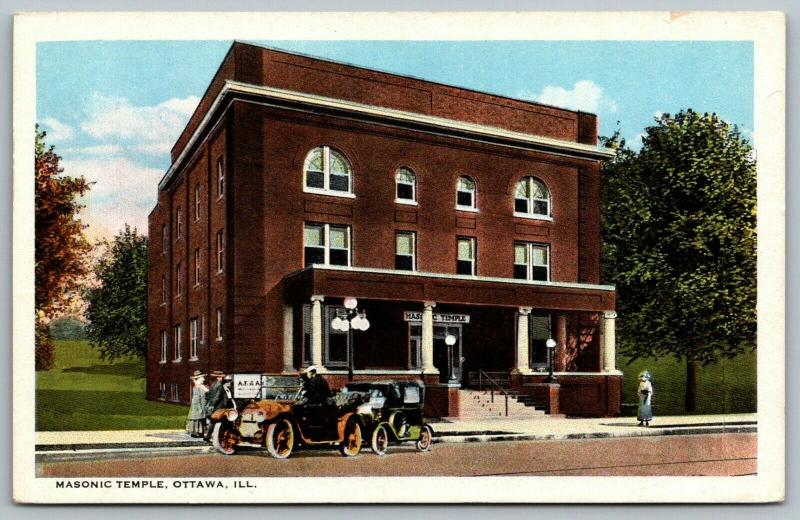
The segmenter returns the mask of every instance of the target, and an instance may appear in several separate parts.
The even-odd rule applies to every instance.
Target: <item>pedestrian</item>
[[[225,374],[220,371],[216,370],[211,372],[210,376],[212,380],[212,384],[206,395],[205,411],[206,415],[206,429],[204,437],[205,441],[210,441],[211,432],[210,421],[210,417],[217,409],[221,408],[224,401],[223,379],[225,378]]]
[[[203,437],[205,433],[206,419],[206,395],[209,390],[204,384],[204,380],[206,375],[196,369],[190,378],[192,382],[192,395],[190,408],[187,420],[187,433],[194,438]]]
[[[638,425],[649,427],[649,423],[653,418],[652,406],[653,386],[651,381],[653,376],[646,370],[639,374],[639,379],[638,392],[639,402],[637,414]]]

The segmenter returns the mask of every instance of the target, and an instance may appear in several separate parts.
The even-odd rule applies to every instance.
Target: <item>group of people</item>
[[[211,387],[206,386],[206,379],[207,375],[196,369],[190,378],[193,384],[191,401],[187,424],[187,433],[196,438],[203,437],[206,441],[210,440],[211,431],[210,424],[210,417],[216,410],[236,407],[231,388],[232,378],[220,371],[212,371],[208,376],[211,382]]]

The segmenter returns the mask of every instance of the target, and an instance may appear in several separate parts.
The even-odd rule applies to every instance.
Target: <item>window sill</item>
[[[217,202],[221,201],[224,197],[224,191],[223,193],[218,196],[217,195],[216,202]]]
[[[397,199],[397,198],[393,201],[397,204],[407,205],[412,206],[417,206],[419,205],[417,201],[413,200],[405,199]]]
[[[161,302],[159,306],[162,307],[166,307],[167,303],[168,302]]]
[[[174,359],[173,358],[172,363],[180,363],[182,360],[182,358],[177,358],[179,359]]]
[[[221,343],[223,339],[222,337],[219,337],[215,338],[215,341],[219,343],[220,341]]]
[[[454,208],[458,211],[470,212],[475,213],[479,213],[479,211],[477,208],[461,206],[457,206]]]
[[[322,195],[337,197],[341,198],[345,198],[356,199],[356,194],[348,192],[343,192],[332,190],[327,190],[315,188],[304,187],[304,193],[308,193]]]
[[[199,358],[197,357],[190,357],[189,360],[191,362],[198,362],[199,360]]]
[[[223,274],[224,271],[223,270],[219,270],[214,274],[219,275]]]
[[[530,214],[514,212],[513,217],[521,218],[533,220],[537,220],[551,222],[553,221],[553,218],[550,216]]]
[[[161,360],[160,359],[159,364],[164,365],[168,362],[165,360]]]
[[[197,283],[193,285],[193,289],[195,289],[195,290],[201,287],[201,284],[199,283]]]

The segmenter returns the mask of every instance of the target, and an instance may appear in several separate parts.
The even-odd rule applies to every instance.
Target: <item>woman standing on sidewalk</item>
[[[638,390],[639,402],[637,414],[638,424],[640,426],[649,426],[649,422],[653,419],[651,401],[653,393],[653,387],[651,381],[652,378],[650,372],[646,370],[639,374],[639,383]]]
[[[206,420],[206,396],[208,389],[203,383],[205,375],[196,369],[190,379],[193,383],[192,394],[192,398],[186,428],[191,437],[203,437]]]

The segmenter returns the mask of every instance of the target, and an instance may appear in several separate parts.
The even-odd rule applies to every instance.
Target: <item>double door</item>
[[[447,325],[433,324],[433,364],[439,370],[441,382],[462,383],[462,365],[461,361],[462,355],[462,325]],[[421,367],[421,348],[422,342],[420,325],[415,324],[411,326],[410,349],[410,365],[415,368]],[[453,345],[447,345],[447,336],[452,336],[455,340]]]

